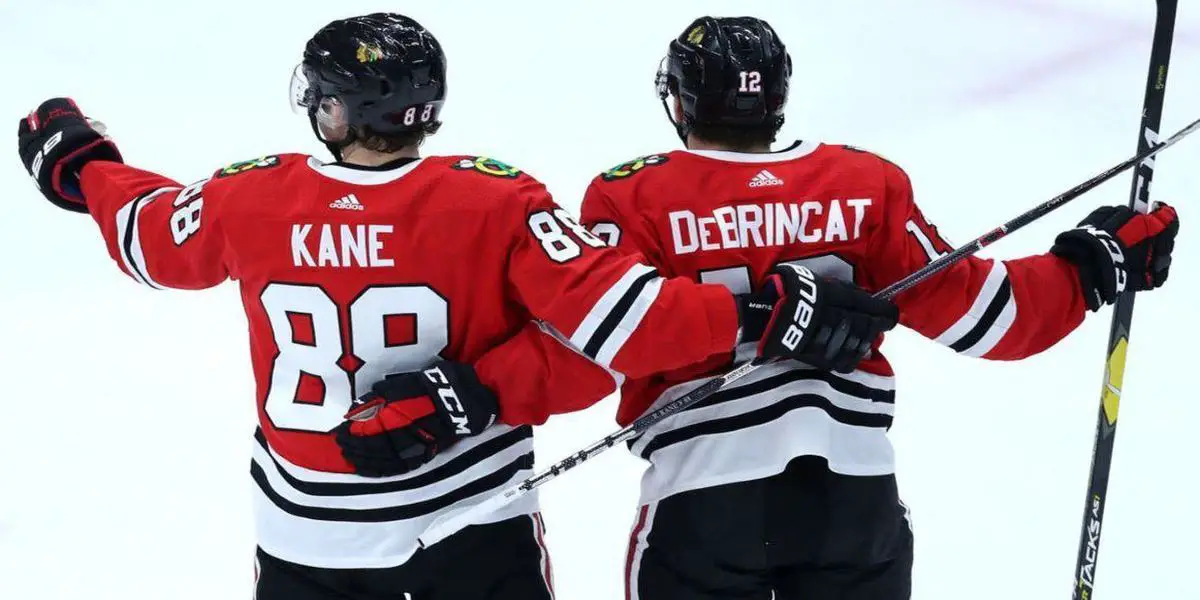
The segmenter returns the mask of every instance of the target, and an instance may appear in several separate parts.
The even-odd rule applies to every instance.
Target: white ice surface
[[[380,9],[405,10],[435,31],[448,51],[452,80],[443,129],[426,152],[491,154],[536,174],[573,210],[590,176],[629,157],[677,146],[652,93],[653,72],[669,40],[700,14],[752,13],[770,20],[788,44],[796,66],[785,136],[855,143],[897,160],[912,176],[920,205],[951,240],[965,241],[1133,153],[1154,13],[1150,0],[773,1],[439,2],[207,2],[0,0],[0,52],[4,65],[0,120],[14,121],[47,96],[69,94],[109,126],[130,162],[189,182],[228,162],[273,152],[322,149],[286,104],[287,79],[310,33],[333,18]],[[234,286],[198,293],[153,292],[130,283],[110,262],[90,219],[61,212],[39,198],[10,150],[0,167],[0,382],[0,600],[249,598],[252,574],[247,463],[254,414],[243,318]],[[1105,310],[1054,350],[1022,363],[996,364],[963,358],[907,332],[892,335],[886,349],[900,373],[896,441],[903,495],[912,507],[917,529],[916,599],[1066,598],[1071,584],[1109,319]],[[1161,156],[1152,195],[1178,204],[1185,222],[1169,289],[1138,300],[1097,584],[1100,600],[1200,597],[1193,581],[1200,397],[1190,379],[1198,327],[1200,137]],[[642,465],[618,449],[543,489],[559,597],[568,600],[619,599],[622,565]],[[1183,3],[1162,128],[1171,132],[1200,115],[1200,10]],[[991,256],[1037,253],[1097,204],[1126,202],[1130,177],[1123,177],[995,247]],[[613,400],[584,413],[558,419],[538,432],[539,463],[546,464],[613,428]]]

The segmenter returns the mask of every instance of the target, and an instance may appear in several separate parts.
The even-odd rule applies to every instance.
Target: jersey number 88
[[[356,385],[369,386],[390,373],[413,371],[428,366],[446,347],[449,340],[449,314],[447,301],[430,287],[421,285],[370,286],[348,304],[346,323],[341,320],[342,309],[320,286],[272,283],[265,288],[260,298],[267,315],[278,352],[274,360],[264,409],[274,428],[327,433],[341,423],[356,394]],[[411,335],[402,340],[387,339],[388,322],[394,318],[402,318],[411,323]],[[301,394],[302,380],[319,379],[323,392],[316,401]]]

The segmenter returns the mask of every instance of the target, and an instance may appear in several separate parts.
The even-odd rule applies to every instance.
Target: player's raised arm
[[[657,270],[606,246],[605,242],[582,227],[568,213],[554,203],[542,185],[529,177],[520,185],[521,212],[511,211],[523,221],[512,225],[518,232],[510,253],[510,278],[517,298],[536,317],[548,323],[582,353],[604,367],[635,378],[696,363],[716,353],[733,351],[739,328],[738,306],[733,296],[724,286],[697,284],[680,278],[664,279]]]
[[[47,199],[59,207],[77,212],[89,212],[98,223],[110,254],[124,272],[137,281],[155,288],[197,289],[214,286],[227,278],[227,272],[221,256],[223,248],[218,225],[204,206],[204,181],[187,186],[165,177],[125,165],[113,142],[92,126],[72,100],[60,98],[47,101],[20,123],[19,142],[23,162]]]
[[[1086,309],[1096,310],[1114,301],[1127,279],[1134,290],[1160,286],[1166,275],[1166,266],[1156,265],[1153,256],[1169,254],[1177,222],[1173,209],[1165,206],[1146,216],[1122,207],[1108,207],[1097,210],[1077,228],[1059,235],[1051,252],[1003,262],[971,256],[894,299],[901,310],[901,323],[965,355],[997,360],[1016,360],[1041,352],[1061,340],[1082,322]],[[900,168],[886,162],[887,194],[885,214],[869,254],[872,261],[865,282],[870,289],[881,289],[953,249],[923,215],[914,202],[910,180]]]

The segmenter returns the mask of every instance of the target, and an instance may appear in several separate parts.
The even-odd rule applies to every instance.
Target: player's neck
[[[342,151],[341,162],[346,164],[367,167],[377,167],[404,158],[419,158],[419,152],[417,146],[406,147],[396,152],[384,153],[369,150],[355,144],[353,144]]]
[[[764,144],[741,147],[734,147],[724,144],[709,141],[698,138],[693,135],[689,135],[687,139],[686,147],[691,150],[705,150],[744,153],[771,153],[770,144]]]

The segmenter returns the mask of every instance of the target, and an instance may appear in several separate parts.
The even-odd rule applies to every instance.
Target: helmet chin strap
[[[687,146],[687,137],[689,132],[682,122],[676,120],[673,116],[668,105],[666,97],[660,99],[661,100],[664,110],[669,121],[672,125],[681,141],[682,141],[685,147]]]

